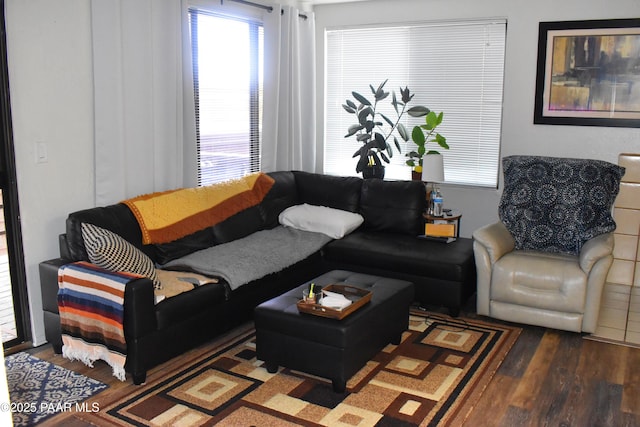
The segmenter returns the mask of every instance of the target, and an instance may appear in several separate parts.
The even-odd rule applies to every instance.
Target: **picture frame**
[[[640,127],[640,19],[539,22],[539,31],[536,88],[534,112],[534,124],[628,127]]]

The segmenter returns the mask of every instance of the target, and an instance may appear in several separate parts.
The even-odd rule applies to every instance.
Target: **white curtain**
[[[262,171],[293,170],[315,171],[316,161],[315,66],[315,22],[313,12],[302,12],[293,7],[275,5],[272,13],[266,14],[264,24],[264,48],[265,52],[264,73],[263,140],[261,158],[261,167]],[[298,16],[303,13],[307,18]]]
[[[183,186],[183,147],[186,133],[192,132],[191,115],[185,108],[183,85],[187,79],[183,78],[182,37],[186,16],[180,1],[159,0],[92,0],[92,19],[95,119],[95,170],[96,206],[111,204],[136,195]]]

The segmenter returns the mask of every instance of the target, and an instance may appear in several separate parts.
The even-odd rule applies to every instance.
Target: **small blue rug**
[[[24,352],[20,352],[6,357],[5,362],[14,426],[31,426],[49,417],[61,412],[91,410],[81,403],[91,396],[107,388],[106,384],[79,374],[43,360],[39,359]]]

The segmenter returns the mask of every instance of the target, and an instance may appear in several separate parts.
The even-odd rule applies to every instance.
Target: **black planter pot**
[[[381,166],[375,165],[373,166],[368,166],[364,168],[362,172],[364,180],[365,179],[376,178],[383,179],[385,175],[385,166]]]

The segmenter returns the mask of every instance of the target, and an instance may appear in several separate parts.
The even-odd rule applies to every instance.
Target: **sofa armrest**
[[[505,254],[512,251],[515,246],[515,242],[512,236],[505,226],[500,222],[496,222],[482,227],[474,232],[473,235],[474,241],[485,248],[489,255],[491,264],[493,264]]]
[[[609,256],[613,253],[614,245],[614,237],[613,233],[606,233],[595,237],[584,243],[579,255],[579,261],[581,269],[589,276],[591,270],[598,260]]]
[[[138,338],[148,334],[157,329],[157,321],[155,312],[154,293],[154,288],[152,280],[145,278],[140,278],[127,283],[125,290],[124,315],[125,323],[125,333],[126,337]]]
[[[68,260],[67,262],[72,262],[71,259],[70,251],[69,250],[67,241],[67,237],[65,233],[58,235],[58,242],[59,248],[60,258]]]
[[[125,290],[124,311],[124,317],[125,333],[127,337],[137,338],[149,333],[157,328],[154,299],[153,282],[147,278],[134,279],[127,283]],[[58,269],[72,261],[60,258],[41,262],[39,266],[43,311],[59,314],[57,297],[59,288],[58,281]]]
[[[59,287],[58,284],[58,268],[71,262],[69,260],[61,258],[56,258],[50,260],[44,261],[39,264],[39,269],[41,289],[41,293],[43,310],[51,313],[58,314],[57,295]]]

